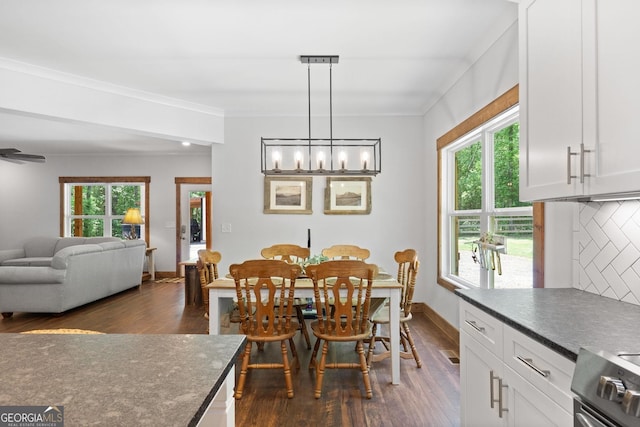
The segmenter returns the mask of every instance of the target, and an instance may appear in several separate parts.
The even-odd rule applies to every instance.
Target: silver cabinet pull
[[[587,177],[592,176],[589,174],[585,174],[585,153],[590,153],[594,150],[586,150],[584,147],[584,143],[580,143],[580,183],[584,183],[584,178]]]
[[[479,332],[483,333],[485,332],[485,328],[481,326],[478,326],[476,321],[465,320],[465,322]]]
[[[494,389],[493,382],[495,379],[499,379],[499,377],[494,375],[494,371],[490,369],[490,406],[493,410],[494,404],[498,402],[498,401],[499,400],[494,398]]]
[[[579,154],[577,152],[575,153],[571,151],[571,147],[567,145],[567,184],[570,185],[573,178],[578,178],[578,176],[576,175],[572,175],[571,172],[571,157]]]
[[[550,371],[541,369],[536,366],[531,358],[525,358],[521,356],[517,356],[517,359],[536,372],[542,376],[546,378],[550,376]]]
[[[507,384],[503,384],[503,381],[500,377],[498,380],[498,412],[499,418],[503,418],[502,417],[503,412],[508,412],[508,408],[504,408],[503,405],[503,388],[508,388]]]

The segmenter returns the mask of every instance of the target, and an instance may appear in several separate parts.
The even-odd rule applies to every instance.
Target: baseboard
[[[455,342],[458,349],[459,347],[460,338],[458,329],[457,329],[449,323],[435,311],[425,303],[412,303],[412,311],[424,313],[430,320],[450,338]]]
[[[156,279],[160,279],[173,278],[177,277],[176,272],[174,271],[156,271],[155,275]]]

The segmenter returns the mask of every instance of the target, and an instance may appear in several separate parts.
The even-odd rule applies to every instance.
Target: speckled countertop
[[[575,362],[580,347],[592,347],[604,350],[614,354],[625,352],[640,352],[640,306],[611,299],[575,289],[561,289],[488,289],[456,290],[457,295],[514,328],[549,347]]]
[[[114,426],[179,426],[196,425],[202,416],[233,365],[246,337],[242,335],[66,335],[0,334],[0,406],[33,405],[63,405],[65,426],[107,425]]]

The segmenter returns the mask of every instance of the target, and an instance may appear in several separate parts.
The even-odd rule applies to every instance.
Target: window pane
[[[493,219],[495,234],[505,236],[505,249],[506,253],[496,254],[496,270],[493,271],[494,275],[494,288],[533,288],[533,218],[530,216],[498,216]],[[499,259],[500,266],[497,265]]]
[[[76,186],[72,187],[70,201],[70,211],[72,215],[105,215],[105,198],[106,190],[105,186],[95,185],[90,186]]]
[[[472,243],[480,238],[480,216],[464,216],[462,217],[452,217],[452,225],[453,237],[450,269],[451,274],[459,277],[477,286],[479,285],[480,278],[479,274],[479,265],[476,261],[478,256],[472,252]]]
[[[460,150],[455,153],[456,182],[455,195],[455,210],[461,210],[481,209],[482,200],[482,147],[480,142],[475,143]]]
[[[495,187],[495,208],[504,208],[526,206],[531,206],[530,202],[519,202],[519,123],[515,123],[494,134],[494,167],[495,175],[494,179]]]
[[[111,187],[111,193],[112,215],[124,215],[128,209],[133,207],[140,208],[141,204],[141,185],[115,185]]]
[[[71,231],[71,235],[77,237],[100,237],[104,236],[104,221],[101,219],[74,219],[73,222],[74,225],[78,225],[78,228],[72,227]]]

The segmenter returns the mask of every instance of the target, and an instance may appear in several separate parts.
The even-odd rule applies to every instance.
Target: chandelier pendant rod
[[[311,64],[308,62],[308,170],[311,170],[311,144],[312,146],[311,137],[311,106],[310,73]]]
[[[332,121],[332,62],[330,62],[329,67],[329,82],[330,86],[329,88],[329,92],[330,106],[329,104],[330,112],[330,149],[331,167],[332,171],[333,169],[333,144]]]

